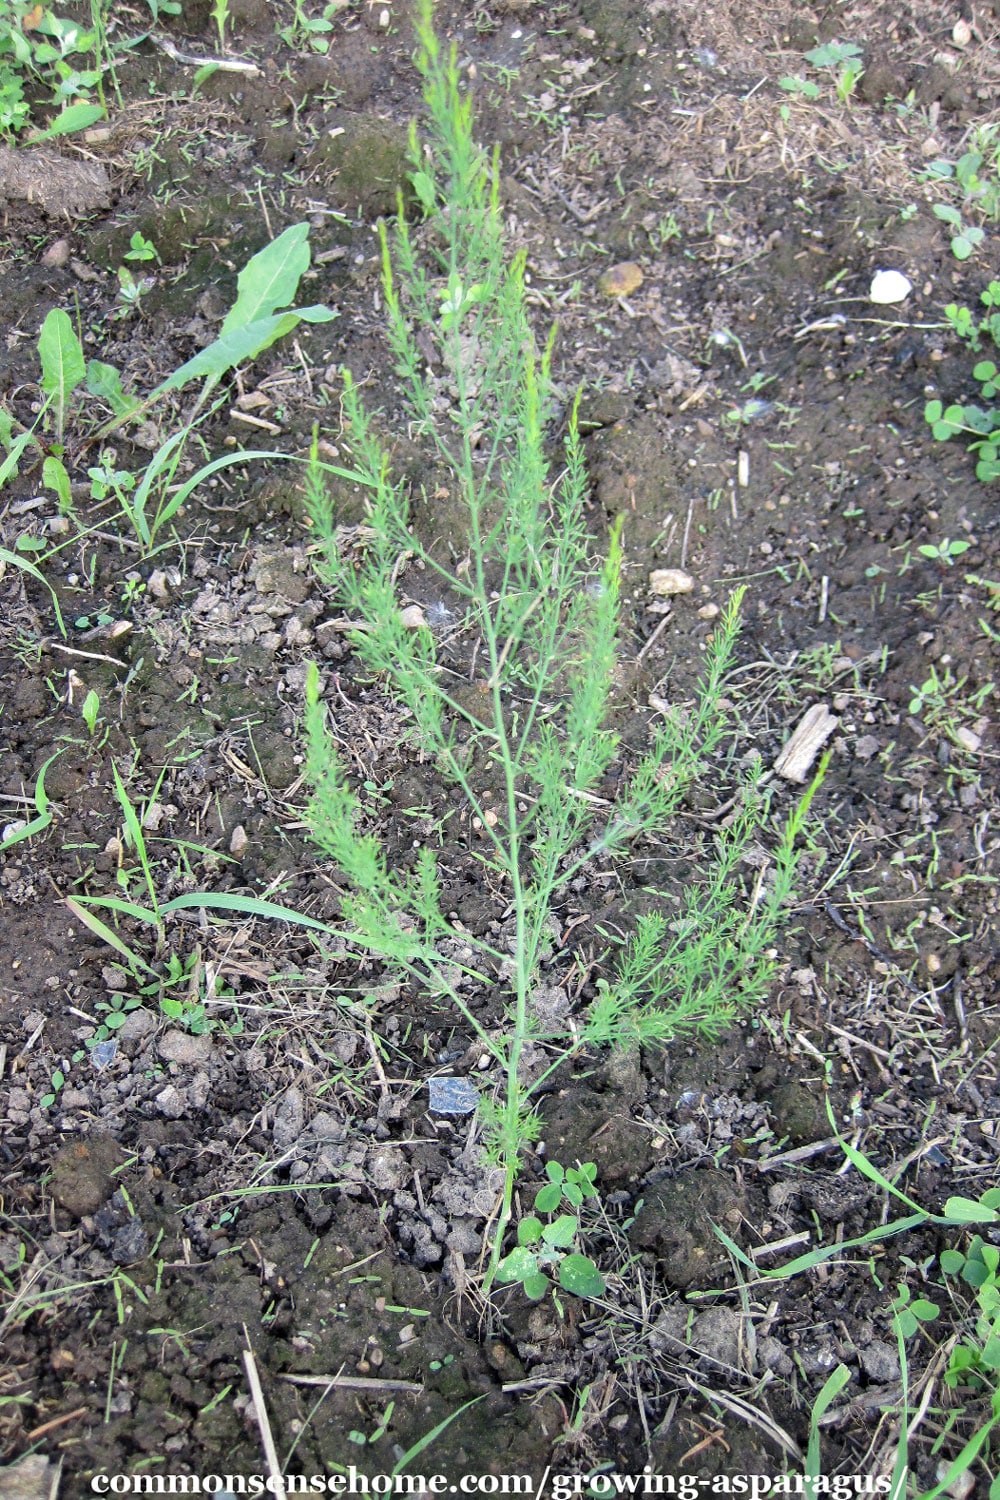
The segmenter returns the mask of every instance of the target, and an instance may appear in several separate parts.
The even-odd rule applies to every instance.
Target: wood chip
[[[817,704],[809,709],[779,754],[774,764],[775,773],[791,783],[804,784],[816,757],[829,737],[839,725],[839,719],[831,713],[825,704]]]

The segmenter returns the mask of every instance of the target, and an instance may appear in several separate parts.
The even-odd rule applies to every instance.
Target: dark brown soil
[[[58,636],[49,594],[15,565],[0,566],[0,809],[7,834],[32,816],[43,766],[50,824],[0,853],[0,1457],[0,1496],[90,1495],[92,1475],[267,1474],[243,1353],[252,1349],[278,1456],[288,1473],[526,1474],[802,1472],[813,1403],[839,1362],[851,1376],[821,1429],[824,1473],[889,1474],[904,1400],[891,1305],[898,1283],[941,1304],[941,1318],[908,1344],[910,1408],[930,1392],[909,1451],[919,1493],[984,1418],[984,1399],[941,1382],[964,1309],[942,1287],[936,1256],[964,1235],[925,1224],[789,1281],[753,1277],[725,1251],[714,1225],[769,1270],[807,1249],[862,1235],[906,1210],[844,1159],[832,1125],[929,1212],[995,1184],[998,1142],[996,812],[997,500],[960,444],[933,443],[923,404],[972,397],[971,361],[942,316],[1000,274],[996,234],[960,264],[920,175],[931,156],[955,158],[996,97],[995,21],[983,6],[960,47],[953,13],[934,4],[748,7],[658,0],[441,2],[437,18],[474,86],[483,140],[500,145],[510,245],[525,249],[540,336],[557,321],[556,380],[566,402],[581,381],[594,535],[624,513],[623,756],[643,745],[651,697],[684,701],[696,681],[714,616],[737,582],[748,585],[732,704],[729,768],[773,761],[808,707],[823,703],[839,719],[769,1002],[716,1044],[617,1058],[587,1055],[558,1074],[543,1107],[548,1157],[597,1163],[602,1207],[586,1212],[587,1246],[609,1283],[606,1300],[527,1302],[519,1286],[479,1297],[484,1239],[497,1196],[469,1121],[428,1110],[427,1078],[472,1065],[465,1023],[293,926],[184,909],[170,917],[159,953],[151,931],[123,917],[120,931],[161,977],[140,988],[66,900],[104,894],[150,899],[123,830],[112,765],[144,817],[157,900],[206,890],[264,897],[327,921],[337,914],[336,872],[307,839],[300,740],[306,662],[319,659],[372,821],[398,859],[436,826],[445,795],[408,747],[397,710],[355,664],[310,561],[310,532],[289,467],[226,469],[193,496],[151,557],[120,518],[87,500],[102,411],[76,406],[64,438],[79,505],[69,525],[30,463],[0,494],[0,547],[37,560],[60,598],[69,638]],[[104,168],[112,205],[80,219],[81,200],[9,192],[0,242],[6,334],[0,354],[0,403],[21,424],[39,403],[37,333],[50,307],[70,311],[87,347],[144,394],[216,335],[247,258],[291,223],[309,220],[313,261],[302,300],[338,307],[336,322],[299,329],[246,369],[202,432],[208,457],[240,446],[303,452],[316,422],[329,449],[342,445],[339,367],[347,365],[382,418],[428,543],[454,529],[404,428],[383,329],[376,222],[407,188],[407,125],[421,110],[409,0],[351,3],[336,17],[326,57],[277,38],[294,7],[237,0],[228,43],[258,74],[214,73],[192,98],[193,68],[146,42],[120,68],[124,105],[99,143],[60,142],[60,155]],[[558,917],[548,977],[585,1001],[621,887],[597,870]],[[819,38],[861,42],[867,70],[853,99],[800,100],[777,87]],[[680,887],[711,830],[716,787],[664,850],[640,850],[616,880],[657,892]],[[443,857],[449,908],[475,933],[504,920],[463,833]],[[161,254],[138,310],[119,317],[117,271],[137,229]],[[183,53],[218,50],[207,3],[188,3],[168,34]],[[137,473],[177,413],[157,411],[154,432],[115,433],[113,463]],[[665,618],[650,607],[649,571],[681,567],[696,581]],[[207,997],[209,1030],[192,1036],[160,1009],[177,994]],[[899,307],[869,301],[873,272],[902,270],[914,288]],[[642,286],[619,300],[599,289],[603,272],[637,262]],[[400,582],[408,600],[440,605],[412,569]],[[970,544],[951,564],[918,551],[949,539]],[[774,827],[800,793],[775,780]],[[526,1160],[524,1203],[543,1176],[541,1155]],[[93,736],[80,715],[89,688],[101,699]],[[359,519],[360,497],[344,490],[341,514]],[[172,954],[183,980],[162,985]]]

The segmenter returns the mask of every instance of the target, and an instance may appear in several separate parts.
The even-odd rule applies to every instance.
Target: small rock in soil
[[[688,573],[678,568],[654,569],[649,576],[649,584],[650,592],[658,596],[671,596],[691,593],[695,586],[695,579]]]
[[[0,1497],[4,1500],[38,1500],[39,1496],[51,1494],[56,1469],[45,1456],[35,1453],[28,1455],[16,1464],[4,1470],[0,1482]]]
[[[41,265],[48,267],[63,268],[68,264],[71,254],[69,242],[64,238],[58,238],[46,249],[41,258]]]
[[[788,1140],[795,1146],[808,1144],[823,1139],[831,1132],[824,1106],[804,1084],[793,1080],[780,1084],[771,1091],[767,1100],[777,1136]]]
[[[130,1265],[140,1260],[148,1253],[149,1243],[148,1236],[140,1220],[134,1217],[128,1220],[114,1235],[111,1250],[111,1258],[118,1265]]]
[[[858,1350],[861,1365],[866,1374],[874,1381],[881,1384],[890,1384],[899,1380],[901,1376],[900,1364],[897,1349],[884,1341],[872,1340]]]
[[[156,1095],[155,1102],[159,1112],[169,1119],[179,1119],[188,1113],[188,1105],[185,1096],[173,1085],[168,1085]]]
[[[56,1203],[77,1219],[93,1213],[114,1193],[116,1184],[112,1172],[125,1160],[125,1154],[115,1141],[107,1136],[94,1136],[89,1139],[66,1146],[57,1155],[53,1163],[49,1189]]]
[[[719,1306],[707,1310],[699,1315],[695,1320],[691,1335],[691,1346],[701,1354],[717,1364],[733,1369],[740,1368],[741,1336],[741,1317],[730,1308]]]
[[[272,1132],[274,1145],[280,1152],[289,1149],[302,1135],[305,1122],[305,1111],[303,1098],[301,1092],[296,1086],[291,1086],[276,1109]]]
[[[161,1059],[184,1066],[193,1066],[207,1061],[212,1049],[212,1039],[208,1034],[194,1036],[182,1031],[171,1029],[159,1041],[158,1049]]]
[[[117,1037],[124,1042],[131,1042],[140,1041],[157,1029],[157,1021],[154,1015],[143,1006],[127,1013],[124,1023],[117,1031]]]
[[[758,1369],[771,1371],[785,1378],[793,1372],[794,1364],[782,1343],[776,1337],[768,1336],[758,1340],[757,1347]]]
[[[639,265],[634,262],[622,262],[610,268],[599,278],[598,285],[601,292],[607,296],[616,298],[630,295],[640,289],[644,279],[643,273]]]

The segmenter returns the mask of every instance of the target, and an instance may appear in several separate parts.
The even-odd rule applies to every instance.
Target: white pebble
[[[870,296],[871,302],[880,305],[888,305],[903,302],[912,290],[912,284],[908,278],[897,270],[877,270],[871,283]]]

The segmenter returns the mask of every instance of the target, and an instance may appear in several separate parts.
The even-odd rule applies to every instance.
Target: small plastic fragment
[[[475,1111],[478,1106],[480,1096],[476,1086],[464,1077],[437,1077],[429,1080],[430,1109],[437,1114],[464,1116]]]
[[[96,1043],[90,1052],[92,1066],[98,1071],[102,1071],[114,1061],[118,1048],[118,1043],[115,1037]]]

